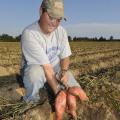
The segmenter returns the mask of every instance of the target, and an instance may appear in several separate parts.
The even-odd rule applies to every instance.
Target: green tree
[[[72,37],[70,36],[68,36],[69,43],[70,42],[72,41]]]
[[[109,40],[113,40],[113,36],[110,36]]]

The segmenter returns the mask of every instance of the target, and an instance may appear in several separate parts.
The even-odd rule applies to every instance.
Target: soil
[[[115,66],[117,67],[110,68],[106,70],[97,71],[96,73],[90,73],[76,76],[77,81],[78,81],[87,94],[90,100],[87,102],[83,102],[79,101],[77,102],[78,106],[77,111],[77,120],[120,120],[120,93],[120,66]],[[16,78],[16,74],[10,75],[7,72],[5,68],[1,69],[7,73],[2,76],[0,76],[0,120],[13,120],[13,116],[15,120],[49,120],[52,114],[51,113],[51,107],[47,99],[43,104],[42,104],[35,106],[37,107],[32,107],[21,114],[18,113],[20,113],[18,105],[20,106],[20,104],[17,104],[18,111],[17,113],[17,108],[14,112],[16,102],[17,103],[20,103],[21,95],[19,95],[16,91],[17,88],[19,88],[20,84],[18,84],[18,78]],[[64,120],[70,120],[69,115],[68,117],[65,113]],[[25,110],[25,105],[24,108]]]

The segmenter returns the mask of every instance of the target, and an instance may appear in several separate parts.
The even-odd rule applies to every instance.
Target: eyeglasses
[[[61,22],[62,18],[57,18],[51,17],[48,13],[47,11],[48,16],[51,21],[54,21]]]

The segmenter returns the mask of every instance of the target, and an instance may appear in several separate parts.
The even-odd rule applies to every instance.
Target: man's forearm
[[[51,65],[49,64],[47,65],[43,65],[43,67],[47,81],[50,86],[56,95],[57,91],[58,93],[58,89],[57,86],[58,88],[58,83],[55,76],[55,73]]]
[[[60,79],[63,84],[68,88],[68,76],[67,72],[69,67],[70,61],[68,56],[67,58],[65,58],[60,61],[61,65]]]
[[[68,70],[70,62],[69,57],[67,57],[65,58],[60,61],[61,69],[62,70]]]

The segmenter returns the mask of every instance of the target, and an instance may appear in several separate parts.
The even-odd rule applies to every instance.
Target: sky
[[[67,31],[68,35],[72,36],[73,37],[98,37],[102,36],[108,38],[112,35],[115,38],[120,38],[120,0],[64,0],[65,5],[65,16],[67,19],[66,23],[64,21],[61,23],[63,27],[65,27]],[[30,24],[39,19],[39,8],[42,1],[43,0],[0,0],[0,35],[4,33],[14,36],[16,36],[22,33],[23,29]]]

